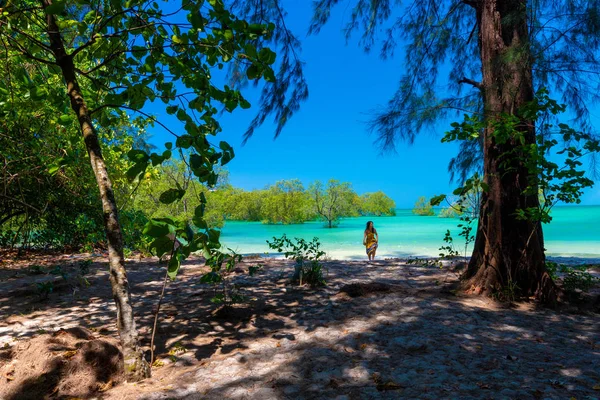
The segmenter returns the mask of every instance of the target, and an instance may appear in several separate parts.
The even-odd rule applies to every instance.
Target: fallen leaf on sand
[[[76,350],[69,350],[71,351],[66,351],[63,353],[63,357],[67,359],[69,359],[73,357],[77,352]]]
[[[376,385],[376,387],[378,391],[394,390],[399,390],[404,388],[405,387],[399,384],[390,379],[384,381],[380,373],[374,372],[371,377],[373,381]]]
[[[107,383],[98,387],[98,391],[101,392],[107,391],[109,389],[113,387],[113,381],[111,380],[110,379]]]

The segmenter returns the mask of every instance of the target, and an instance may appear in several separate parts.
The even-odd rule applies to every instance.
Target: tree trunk
[[[137,381],[150,376],[150,369],[138,344],[138,335],[135,324],[124,260],[122,232],[118,218],[118,211],[110,179],[101,152],[100,143],[76,78],[75,69],[72,57],[66,53],[59,29],[53,15],[47,14],[47,30],[50,40],[50,44],[56,60],[60,67],[66,84],[71,105],[78,118],[86,147],[99,190],[102,203],[105,229],[108,243],[110,274],[110,279],[113,297],[117,307],[117,325],[124,356],[125,371],[128,381]],[[41,0],[44,8],[52,4],[51,0]]]
[[[496,143],[490,123],[502,113],[516,115],[521,106],[534,98],[526,8],[526,0],[481,0],[474,3],[476,8],[482,65],[482,80],[481,89],[483,93],[485,116],[488,125],[484,132],[484,179],[490,190],[483,193],[473,255],[463,278],[466,290],[477,293],[501,293],[512,296],[534,296],[545,304],[553,305],[556,301],[557,290],[545,267],[542,227],[539,222],[516,220],[515,210],[540,206],[537,195],[524,195],[523,191],[527,186],[528,171],[522,158],[513,164],[514,170],[508,171],[501,166],[502,156],[521,144],[510,140],[505,144]],[[535,143],[535,133],[534,122],[523,120],[522,127],[527,144]]]

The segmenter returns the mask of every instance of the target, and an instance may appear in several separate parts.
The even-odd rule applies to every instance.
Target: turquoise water
[[[362,243],[363,232],[367,221],[372,219],[380,237],[380,243],[377,255],[383,257],[437,256],[446,230],[450,229],[457,242],[460,240],[456,226],[460,220],[443,218],[415,216],[408,210],[397,210],[397,215],[393,217],[363,217],[343,219],[337,228],[330,229],[324,228],[323,223],[318,221],[295,225],[265,225],[258,222],[246,222],[228,221],[222,231],[222,242],[227,246],[243,254],[269,252],[266,240],[285,233],[290,237],[301,237],[306,239],[319,238],[328,256],[337,259],[361,259],[366,257]],[[580,206],[566,207],[554,207],[552,211],[553,222],[544,226],[545,244],[549,256],[600,258],[600,206]]]

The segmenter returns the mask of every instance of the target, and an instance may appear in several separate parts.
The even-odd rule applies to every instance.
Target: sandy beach
[[[215,291],[198,280],[206,270],[199,258],[186,261],[177,281],[168,284],[157,329],[155,366],[152,378],[136,384],[107,381],[95,398],[110,399],[305,399],[453,398],[468,399],[592,399],[600,396],[600,318],[597,301],[584,307],[564,306],[558,310],[540,309],[530,301],[510,305],[488,298],[463,296],[451,290],[458,276],[451,265],[439,268],[408,264],[402,260],[380,260],[369,266],[363,261],[325,261],[327,286],[321,288],[299,287],[288,283],[294,265],[284,259],[246,259],[228,279],[239,286],[248,301],[222,313],[209,300]],[[98,257],[90,267],[88,288],[59,287],[42,302],[31,289],[32,284],[55,276],[25,274],[24,266],[73,263],[85,256],[42,256],[19,262],[4,261],[0,270],[0,349],[0,399],[35,398],[36,378],[23,371],[33,368],[23,356],[33,341],[52,341],[67,328],[84,327],[91,337],[116,342],[117,337],[106,264]],[[155,259],[128,260],[128,268],[136,319],[145,351],[149,350],[152,322],[164,272]],[[81,351],[75,345],[37,355],[38,368],[48,376],[58,373],[56,360]],[[245,272],[250,266],[263,265],[260,273],[251,277]],[[73,389],[72,397],[85,397],[85,388]],[[600,291],[598,285],[587,295],[596,299]]]

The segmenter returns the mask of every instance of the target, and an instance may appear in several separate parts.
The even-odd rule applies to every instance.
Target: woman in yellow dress
[[[378,234],[374,226],[372,221],[368,221],[364,232],[363,243],[366,247],[366,252],[370,261],[375,259],[376,252],[378,245]]]

